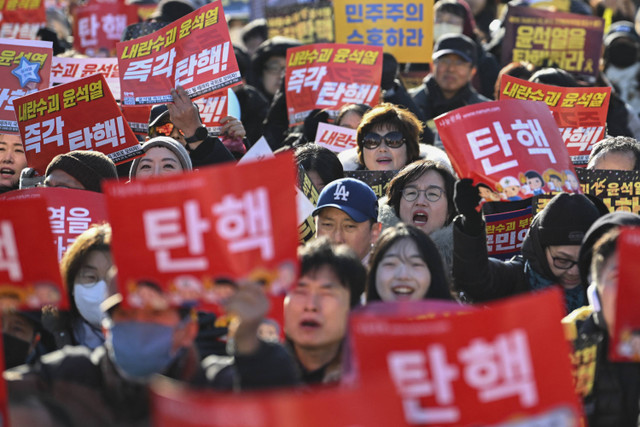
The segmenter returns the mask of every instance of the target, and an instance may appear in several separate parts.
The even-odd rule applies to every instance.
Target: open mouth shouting
[[[429,214],[424,210],[417,210],[413,213],[412,220],[413,224],[417,227],[424,227],[427,223],[429,218]]]

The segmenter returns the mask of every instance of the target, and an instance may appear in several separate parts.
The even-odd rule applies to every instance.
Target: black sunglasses
[[[406,141],[402,133],[397,131],[392,131],[383,136],[373,132],[371,132],[364,136],[363,141],[363,146],[368,149],[375,149],[380,146],[383,140],[387,147],[392,148],[398,148],[402,146]]]

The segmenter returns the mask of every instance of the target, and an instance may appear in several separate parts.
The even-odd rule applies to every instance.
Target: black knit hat
[[[117,172],[114,162],[103,153],[95,151],[76,150],[68,153],[58,155],[52,159],[47,168],[45,174],[47,176],[57,169],[64,171],[79,181],[84,186],[86,190],[97,192],[101,192],[101,180],[108,178],[117,178]]]
[[[601,215],[598,209],[592,201],[584,195],[576,194],[560,193],[551,199],[547,205],[537,216],[539,239],[540,243],[543,248],[548,246],[557,245],[581,245],[584,235],[590,227]]]

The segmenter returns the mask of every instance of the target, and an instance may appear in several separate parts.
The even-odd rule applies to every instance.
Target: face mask
[[[171,351],[173,339],[174,328],[153,323],[139,322],[121,322],[113,325],[107,339],[107,347],[113,360],[126,376],[137,379],[146,379],[156,373],[163,373],[178,354]]]
[[[94,327],[100,329],[103,315],[100,305],[105,299],[107,295],[107,286],[106,281],[102,280],[92,284],[74,284],[74,301],[82,317],[90,324]]]
[[[462,34],[463,29],[462,26],[446,23],[435,23],[433,27],[434,35],[434,39],[433,37],[434,42],[438,40],[440,36],[451,33],[456,34]]]
[[[26,363],[30,347],[30,343],[6,333],[3,333],[3,339],[5,363],[5,369],[12,368]]]

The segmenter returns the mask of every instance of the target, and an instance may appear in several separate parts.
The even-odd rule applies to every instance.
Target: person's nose
[[[340,228],[336,228],[333,233],[332,236],[332,242],[338,244],[345,243],[344,236],[342,231]]]
[[[304,310],[307,311],[311,311],[313,312],[318,311],[319,307],[319,295],[315,292],[310,292],[306,297],[305,301]]]

